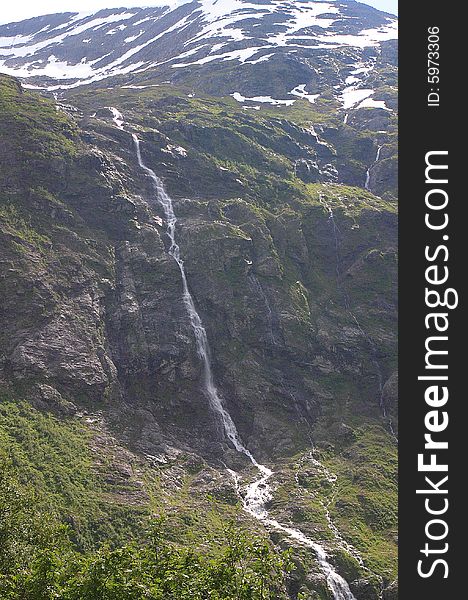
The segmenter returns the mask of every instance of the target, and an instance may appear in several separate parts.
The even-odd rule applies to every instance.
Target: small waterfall
[[[317,144],[325,147],[328,149],[330,149],[330,147],[328,143],[320,139],[320,138],[313,125],[310,125],[309,127],[309,131],[315,138]]]
[[[212,369],[210,348],[206,332],[189,289],[183,260],[180,255],[180,249],[175,238],[176,219],[172,200],[165,190],[162,180],[143,162],[140,141],[136,134],[132,134],[136,154],[139,166],[151,179],[158,201],[162,207],[166,221],[166,231],[171,243],[168,253],[173,257],[179,268],[181,276],[184,302],[194,334],[198,353],[203,365],[203,385],[213,411],[221,420],[225,434],[237,451],[247,457],[251,463],[259,472],[260,476],[247,486],[243,502],[244,510],[264,524],[284,533],[290,538],[314,550],[320,567],[326,578],[335,600],[356,600],[347,583],[327,560],[327,555],[323,547],[306,536],[301,531],[283,525],[269,516],[266,505],[273,495],[268,482],[274,472],[258,462],[250,451],[244,446],[231,415],[226,409],[215,385]],[[122,116],[117,109],[110,108],[114,122],[119,129],[124,129]],[[238,477],[235,472],[228,470],[236,482],[236,490],[239,486]]]
[[[379,404],[381,412],[383,416],[387,421],[388,427],[391,435],[397,444],[399,440],[394,428],[392,419],[389,416],[385,406],[384,399],[384,389],[382,385],[382,387],[380,396],[380,400]]]
[[[345,308],[351,318],[362,336],[366,341],[370,350],[370,355],[377,379],[379,392],[379,406],[383,417],[387,418],[386,410],[383,404],[383,392],[384,380],[382,371],[377,356],[377,351],[374,342],[363,328],[351,307],[351,301],[346,287],[342,282],[343,278],[342,275],[339,237],[340,231],[335,219],[332,207],[327,202],[322,195],[320,202],[329,215],[328,219],[331,224],[334,238],[335,256],[335,269],[337,280],[337,287],[342,295]],[[390,432],[395,441],[399,441],[394,431],[392,422],[389,419],[388,423]],[[380,145],[377,152],[376,162],[379,160],[381,147]]]
[[[270,470],[264,467],[265,471],[260,478],[249,485],[243,502],[244,508],[247,512],[266,525],[285,534],[291,539],[306,547],[311,548],[315,553],[320,567],[326,578],[329,587],[333,594],[334,600],[356,600],[350,589],[348,584],[345,579],[340,576],[329,562],[327,555],[323,547],[309,538],[302,532],[298,529],[286,526],[274,519],[270,517],[265,505],[271,499],[272,495],[268,481],[273,474]]]
[[[365,189],[370,191],[370,181],[371,171],[377,162],[379,162],[381,153],[382,145],[379,145],[377,151],[376,156],[374,161],[367,170],[366,172]]]
[[[111,111],[113,118],[113,120],[115,124],[120,130],[124,130],[124,120],[122,115],[116,108],[112,107],[106,107]]]
[[[270,302],[267,296],[263,287],[257,277],[252,273],[249,276],[249,280],[251,281],[253,286],[256,290],[262,299],[265,307],[267,311],[268,319],[269,336],[271,341],[272,345],[276,346],[278,345],[277,338],[274,331],[276,325],[278,324],[274,322],[277,321],[273,313]]]
[[[295,476],[296,483],[300,486],[299,479],[299,471],[306,460],[314,465],[319,470],[321,474],[331,486],[332,490],[332,497],[328,502],[320,501],[320,503],[323,507],[328,525],[335,538],[339,543],[341,547],[357,561],[361,568],[371,574],[379,581],[381,590],[380,589],[379,599],[382,600],[382,595],[384,587],[384,581],[382,577],[367,567],[359,551],[343,537],[334,522],[330,513],[330,506],[334,499],[335,495],[335,489],[338,479],[337,475],[331,471],[318,460],[314,456],[312,451],[307,455],[302,457]]]
[[[183,295],[183,301],[194,333],[197,351],[203,366],[203,384],[211,407],[221,419],[224,431],[237,451],[246,455],[257,468],[259,467],[249,450],[245,448],[240,439],[234,423],[229,413],[225,408],[215,385],[211,364],[210,350],[207,335],[199,314],[196,309],[194,301],[189,289],[184,263],[180,255],[180,249],[175,238],[175,231],[177,220],[174,212],[172,200],[166,192],[162,182],[150,168],[146,166],[142,159],[140,141],[136,135],[132,134],[139,166],[150,178],[157,195],[158,200],[163,209],[166,221],[166,231],[171,243],[168,252],[174,259],[178,266],[181,275]]]
[[[366,190],[370,190],[370,168],[368,168],[366,172],[366,175],[365,186],[364,186]]]

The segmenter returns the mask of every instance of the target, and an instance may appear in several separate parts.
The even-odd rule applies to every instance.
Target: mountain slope
[[[375,62],[380,44],[388,39],[389,49],[396,37],[397,20],[368,6],[351,2],[328,2],[272,0],[260,2],[203,0],[184,4],[176,8],[128,9],[109,9],[90,15],[68,13],[31,19],[22,23],[0,26],[0,64],[4,72],[27,78],[31,84],[57,90],[95,82],[110,77],[119,76],[134,85],[151,77],[154,81],[191,82],[197,91],[216,90],[224,94],[237,92],[252,97],[267,97],[278,91],[280,100],[294,102],[295,97],[307,96],[313,102],[317,90],[323,94],[326,89],[331,89],[344,108],[365,100],[386,107],[385,100],[376,90],[362,85]],[[271,87],[261,76],[267,61],[283,71]],[[237,81],[226,82],[225,69],[235,68],[239,74],[230,73]],[[202,81],[209,68],[211,82]],[[235,82],[239,89],[231,87]]]
[[[160,177],[172,199],[177,220],[176,232],[189,288],[207,333],[215,383],[247,449],[274,470],[269,511],[272,518],[298,528],[325,548],[333,565],[348,581],[356,598],[395,597],[396,457],[394,438],[396,430],[396,291],[395,114],[380,106],[355,106],[346,119],[338,89],[326,98],[323,90],[338,85],[328,70],[321,74],[320,98],[294,97],[294,105],[230,96],[258,85],[247,65],[235,61],[235,65],[202,64],[177,69],[177,82],[163,84],[163,74],[152,67],[131,84],[116,77],[66,90],[54,101],[24,89],[16,79],[1,76],[0,117],[1,152],[2,320],[7,324],[1,341],[1,380],[5,399],[26,401],[68,427],[82,422],[100,482],[117,469],[110,496],[85,477],[82,485],[94,499],[83,511],[66,500],[68,488],[54,493],[59,512],[80,514],[73,522],[77,537],[91,542],[96,510],[107,536],[138,535],[137,521],[155,505],[173,511],[179,525],[215,497],[225,518],[254,476],[248,461],[236,452],[215,416],[203,386],[203,369],[182,295],[180,271],[169,253],[166,217],[150,179],[139,165],[131,134],[139,136],[143,162]],[[331,591],[313,552],[297,547],[298,569],[288,583],[291,599],[301,591],[327,598]],[[364,75],[391,94],[395,65],[386,44],[369,48],[372,69]],[[358,27],[370,28],[369,14],[382,24],[389,17],[351,3],[333,3],[332,8],[363,15]],[[70,14],[14,25],[30,36],[32,27],[69,23]],[[30,445],[6,417],[3,427],[22,453]],[[345,55],[341,48],[331,48],[320,60],[334,62],[339,79]],[[274,59],[258,63],[270,81],[278,66]],[[223,464],[240,474],[240,489],[226,476]],[[269,530],[275,544],[289,545],[284,533]],[[191,4],[176,9],[195,18],[199,10]],[[295,53],[285,44],[279,60],[290,60]],[[259,524],[246,513],[241,521],[257,531]],[[245,88],[233,88],[232,79],[242,73]],[[224,84],[214,95],[208,93],[213,81]],[[292,17],[286,2],[281,13],[283,22]],[[301,58],[297,64],[311,72],[312,64]],[[354,58],[366,49],[346,49]],[[179,491],[184,493],[186,510],[181,509]],[[109,463],[108,444],[116,449]],[[241,4],[248,14],[259,9]],[[171,47],[174,58],[181,45]],[[350,33],[341,21],[342,35]],[[311,20],[329,17],[311,14]]]

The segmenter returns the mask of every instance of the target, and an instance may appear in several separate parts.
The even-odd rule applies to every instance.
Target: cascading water
[[[175,238],[176,219],[172,200],[167,193],[161,180],[144,162],[142,158],[140,141],[136,134],[132,134],[136,154],[139,166],[151,179],[158,200],[164,212],[167,227],[166,232],[170,240],[169,255],[173,257],[179,268],[182,282],[183,300],[194,333],[197,351],[203,365],[203,386],[213,412],[220,418],[226,436],[238,452],[246,456],[254,467],[259,471],[260,476],[247,486],[243,501],[244,510],[258,520],[285,534],[290,538],[314,550],[321,569],[333,594],[334,600],[356,600],[347,583],[327,560],[327,555],[323,547],[306,536],[299,530],[288,527],[271,518],[266,508],[266,504],[272,497],[271,487],[268,482],[274,472],[264,465],[260,464],[242,442],[232,417],[225,407],[214,382],[208,338],[200,316],[197,311],[189,288],[183,260],[180,255],[180,249]],[[119,129],[124,130],[124,120],[119,111],[109,106],[115,124]],[[228,469],[229,473],[234,477],[238,489],[238,477],[236,473]]]
[[[368,190],[370,189],[370,168],[368,168],[366,172],[365,189]]]
[[[180,249],[175,239],[175,230],[177,219],[174,212],[172,200],[166,192],[162,182],[152,170],[146,166],[142,159],[140,141],[136,135],[132,134],[139,166],[151,179],[157,195],[158,200],[163,209],[167,227],[166,232],[170,240],[169,255],[173,257],[179,268],[182,282],[183,300],[195,337],[197,351],[203,365],[203,384],[211,406],[221,419],[225,433],[237,451],[246,455],[258,469],[259,466],[249,451],[242,444],[232,418],[224,406],[215,385],[212,371],[209,345],[206,331],[195,306],[194,301],[189,289],[184,263],[180,255]]]
[[[371,171],[374,166],[380,159],[380,157],[382,146],[378,146],[378,147],[375,159],[371,166],[367,169],[366,174],[365,189],[370,191],[370,183]]]
[[[274,329],[274,317],[272,309],[268,298],[261,284],[256,276],[253,273],[249,275],[249,279],[252,283],[253,286],[258,293],[262,299],[264,304],[267,311],[268,319],[269,336],[273,345],[278,345]]]

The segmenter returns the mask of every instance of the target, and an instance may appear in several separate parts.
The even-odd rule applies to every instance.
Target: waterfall
[[[124,125],[123,127],[124,122],[122,114],[115,108],[113,107],[106,107],[111,111],[113,118],[113,120],[115,124],[120,130],[124,130]]]
[[[277,346],[278,344],[275,334],[274,329],[274,323],[275,319],[273,313],[269,300],[261,284],[256,276],[252,272],[249,276],[249,280],[250,280],[262,299],[265,307],[267,311],[268,319],[269,336],[271,341],[273,345]]]
[[[365,189],[368,190],[370,189],[370,167],[369,167],[366,172]]]
[[[185,268],[175,236],[177,219],[174,211],[172,199],[165,190],[162,180],[143,162],[140,141],[136,134],[132,135],[139,167],[151,178],[156,197],[162,208],[166,219],[166,231],[171,244],[167,253],[175,260],[179,268],[182,282],[183,300],[194,334],[197,351],[203,366],[203,386],[212,410],[221,420],[225,434],[237,451],[247,457],[251,463],[259,472],[259,477],[247,486],[243,502],[244,510],[258,520],[285,534],[290,538],[314,550],[320,567],[333,594],[334,600],[356,600],[347,583],[327,560],[327,555],[323,547],[306,536],[299,530],[285,526],[269,516],[266,505],[273,495],[268,482],[274,472],[258,462],[250,451],[246,448],[241,439],[231,415],[225,407],[214,382],[209,344],[207,334],[189,289]],[[123,129],[123,118],[117,109],[110,108],[114,122],[119,129]],[[233,471],[228,470],[235,480],[238,489],[238,476]]]
[[[226,435],[237,451],[246,455],[253,464],[258,468],[260,467],[250,452],[242,443],[234,423],[229,413],[224,406],[215,384],[212,370],[209,343],[206,332],[199,314],[196,309],[194,301],[189,289],[184,263],[180,255],[180,249],[175,238],[175,231],[177,220],[174,212],[172,200],[165,190],[161,180],[142,160],[140,141],[136,135],[132,134],[139,166],[150,178],[156,192],[157,198],[162,207],[166,222],[166,232],[170,240],[169,255],[173,257],[179,268],[182,282],[183,300],[195,338],[197,352],[202,362],[203,368],[203,386],[210,403],[211,407],[220,418]]]
[[[376,156],[374,161],[367,170],[366,172],[365,189],[370,191],[370,177],[372,168],[374,167],[377,162],[379,162],[381,153],[382,145],[379,145],[377,151]]]

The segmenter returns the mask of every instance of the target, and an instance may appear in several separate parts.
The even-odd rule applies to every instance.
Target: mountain
[[[241,527],[267,537],[275,548],[293,548],[296,568],[273,598],[396,599],[396,437],[397,75],[396,18],[356,2],[203,0],[169,8],[108,9],[91,15],[64,13],[0,26],[0,231],[2,333],[0,337],[0,448],[9,454],[21,485],[31,484],[39,495],[38,506],[52,506],[59,520],[68,523],[80,552],[91,552],[103,541],[117,545],[139,538],[154,511],[167,513],[171,542],[205,548],[219,537],[218,523],[234,516]]]
[[[395,100],[375,89],[380,83],[367,77],[382,47],[397,60],[394,51],[397,34],[397,20],[368,6],[353,2],[331,2],[268,0],[249,2],[238,0],[202,0],[184,4],[177,8],[109,9],[93,14],[69,13],[40,17],[0,27],[0,65],[4,72],[26,78],[30,84],[49,89],[67,89],[117,76],[130,84],[143,84],[149,77],[156,82],[189,83],[198,91],[245,94],[251,97],[265,97],[264,102],[291,102],[303,96],[313,102],[328,90],[346,108],[357,105],[385,107],[387,99],[392,109]],[[274,80],[265,80],[265,60],[276,73]],[[373,85],[364,89],[361,85],[365,79]],[[279,98],[270,98],[274,92]]]

